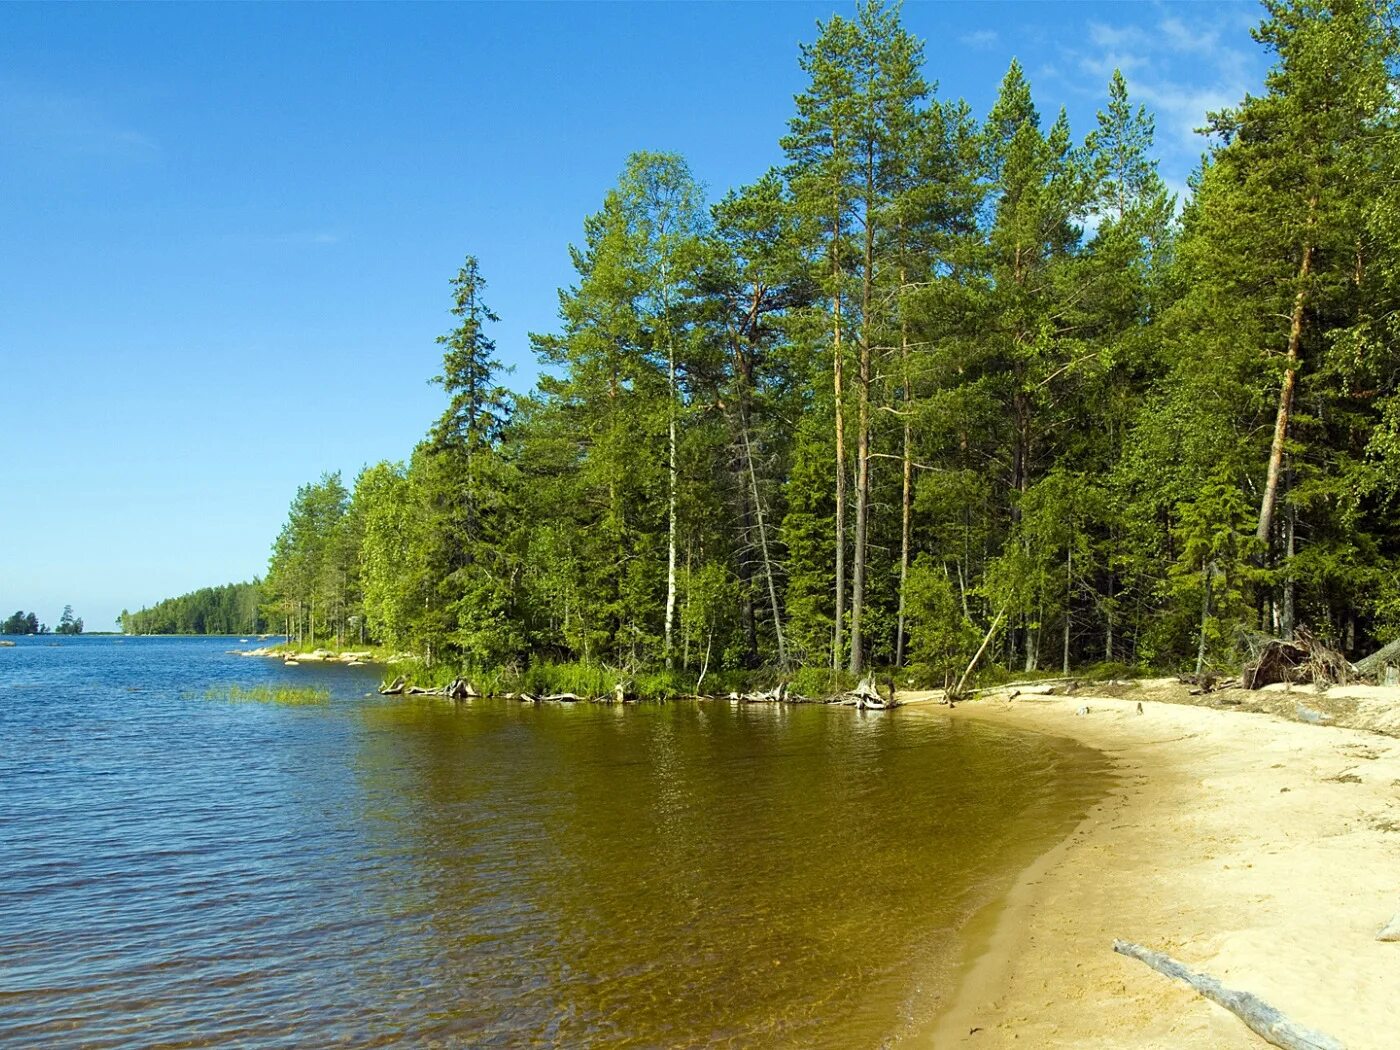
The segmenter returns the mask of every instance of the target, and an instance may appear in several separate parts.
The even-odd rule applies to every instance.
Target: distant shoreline
[[[1272,716],[1155,701],[1145,689],[1141,716],[1134,698],[1032,696],[1008,701],[1005,693],[928,713],[1065,736],[1101,751],[1113,761],[1119,782],[1071,835],[1029,867],[999,905],[972,923],[961,985],[933,1025],[900,1039],[900,1046],[973,1047],[1166,1047],[1188,1050],[1245,1050],[1263,1045],[1239,1020],[1186,987],[1110,950],[1118,937],[1166,952],[1236,988],[1255,993],[1299,1024],[1322,1030],[1352,1049],[1389,1045],[1400,1001],[1400,946],[1375,941],[1376,930],[1400,908],[1393,874],[1400,859],[1400,819],[1393,790],[1400,781],[1400,740],[1379,733],[1290,722]],[[915,704],[933,699],[928,693],[909,696]]]

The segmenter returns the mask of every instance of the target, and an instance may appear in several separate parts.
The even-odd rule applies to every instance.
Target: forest
[[[187,594],[164,600],[151,607],[133,613],[123,609],[119,618],[121,630],[128,634],[250,634],[267,633],[270,629],[261,613],[261,583],[257,580],[203,588]]]
[[[48,633],[48,629],[46,625],[40,623],[36,614],[32,611],[26,614],[22,610],[18,610],[0,624],[0,634],[15,635],[34,635]]]
[[[558,327],[531,337],[543,376],[528,394],[504,388],[483,264],[471,254],[451,282],[451,328],[441,337],[444,408],[406,462],[377,462],[348,484],[335,472],[299,488],[274,547],[260,599],[269,626],[299,641],[376,641],[434,664],[488,669],[557,662],[695,677],[716,671],[905,668],[909,677],[943,684],[990,635],[988,662],[1015,671],[1088,666],[1176,669],[1232,667],[1250,634],[1289,637],[1301,626],[1354,655],[1400,634],[1400,532],[1394,510],[1400,475],[1400,143],[1396,106],[1397,41],[1391,4],[1353,0],[1267,0],[1254,36],[1273,62],[1261,92],[1204,118],[1203,158],[1184,201],[1170,195],[1156,169],[1153,118],[1115,73],[1094,124],[1078,137],[1062,111],[1041,111],[1023,69],[1013,62],[987,115],[940,95],[897,8],[869,2],[821,24],[797,57],[806,80],[780,140],[784,164],[711,200],[678,154],[635,152],[569,249],[576,279],[558,292]]]

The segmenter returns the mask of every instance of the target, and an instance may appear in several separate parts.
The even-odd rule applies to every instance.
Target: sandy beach
[[[1087,687],[1070,696],[988,694],[952,709],[930,706],[929,716],[985,720],[1073,739],[1108,754],[1116,768],[1116,784],[1070,837],[1027,869],[996,913],[973,924],[964,978],[951,1007],[932,1026],[901,1041],[900,1046],[973,1047],[1127,1047],[1224,1050],[1268,1045],[1231,1014],[1184,986],[1110,949],[1115,938],[1139,942],[1219,978],[1227,987],[1253,992],[1297,1023],[1325,1032],[1352,1049],[1400,1047],[1400,943],[1379,943],[1374,935],[1400,908],[1400,741],[1383,733],[1290,721],[1278,715],[1154,700],[1152,688],[1119,690],[1120,697],[1095,696]],[[1356,722],[1358,709],[1372,712],[1371,723],[1386,728],[1400,691],[1319,697],[1296,691],[1245,702],[1293,712],[1298,702],[1330,705]]]

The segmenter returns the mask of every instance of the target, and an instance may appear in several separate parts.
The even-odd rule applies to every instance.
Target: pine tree
[[[812,262],[821,279],[830,350],[832,384],[831,413],[835,467],[834,532],[834,601],[830,655],[832,670],[839,667],[845,655],[847,453],[845,429],[846,343],[842,340],[847,324],[849,271],[853,264],[853,215],[857,202],[859,163],[861,38],[854,22],[835,16],[820,26],[816,42],[802,47],[800,65],[809,78],[809,87],[795,98],[797,111],[781,144],[789,160],[787,173],[795,204],[814,247]]]
[[[755,184],[729,194],[714,207],[713,239],[708,254],[703,290],[708,300],[710,319],[727,351],[727,361],[718,368],[711,395],[723,407],[730,432],[731,468],[740,480],[734,491],[736,569],[751,635],[746,661],[754,664],[759,659],[755,607],[767,606],[778,665],[789,665],[781,596],[785,566],[778,535],[783,509],[781,481],[789,458],[792,435],[774,421],[800,408],[800,389],[807,379],[808,361],[793,359],[790,320],[811,306],[817,290],[803,261],[800,223],[779,174],[772,171]],[[761,580],[761,596],[752,594],[755,575]]]

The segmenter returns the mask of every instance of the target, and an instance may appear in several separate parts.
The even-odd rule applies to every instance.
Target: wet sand
[[[950,1006],[935,1022],[900,1039],[899,1046],[1225,1049],[1267,1046],[1235,1017],[1183,985],[1110,950],[1115,937],[1140,942],[1264,999],[1296,1022],[1328,1033],[1352,1049],[1400,1046],[1400,943],[1376,942],[1375,932],[1400,909],[1400,740],[1373,732],[1303,724],[1268,715],[1152,701],[1127,698],[992,696],[955,707],[929,706],[928,716],[985,720],[1073,739],[1105,753],[1114,763],[1117,783],[1070,836],[1024,872],[1005,900],[972,923],[963,978]]]

